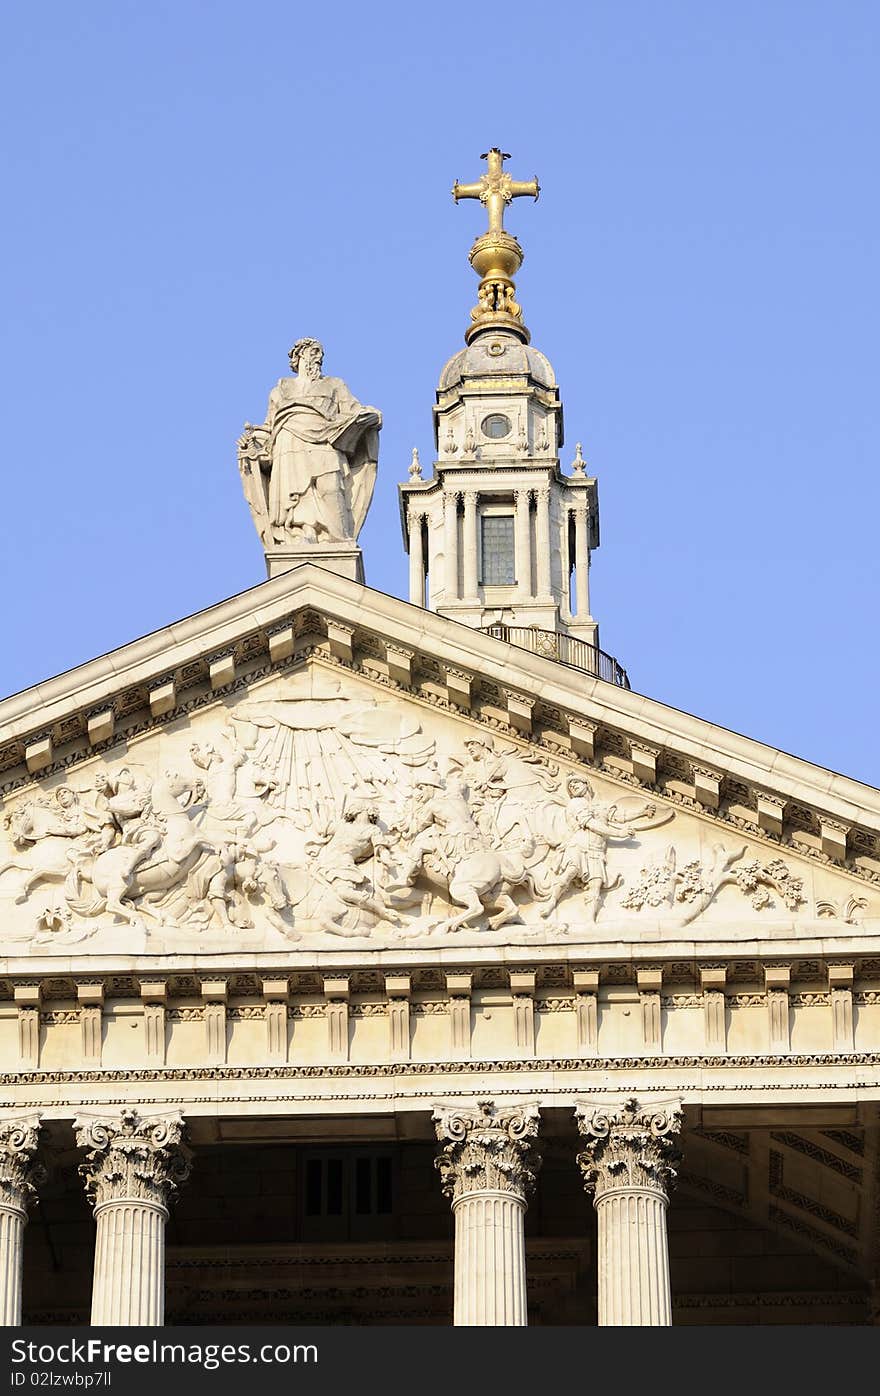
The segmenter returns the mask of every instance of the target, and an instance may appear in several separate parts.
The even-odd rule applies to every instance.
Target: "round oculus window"
[[[511,422],[507,417],[501,414],[491,414],[484,419],[481,425],[481,430],[484,436],[491,440],[499,440],[508,436],[511,430]]]

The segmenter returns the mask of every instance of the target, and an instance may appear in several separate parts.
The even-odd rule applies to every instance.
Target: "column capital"
[[[666,1195],[675,1176],[680,1154],[674,1138],[681,1130],[682,1108],[680,1099],[669,1099],[643,1105],[633,1097],[619,1102],[578,1102],[575,1107],[578,1130],[584,1141],[584,1146],[577,1159],[587,1190],[594,1193],[596,1202],[608,1193],[642,1187]]]
[[[0,1206],[26,1215],[28,1205],[36,1199],[36,1187],[45,1179],[45,1170],[34,1160],[38,1144],[41,1118],[37,1112],[26,1115],[0,1121]]]
[[[524,1204],[533,1189],[541,1160],[534,1142],[537,1138],[540,1118],[538,1107],[532,1103],[497,1108],[492,1101],[482,1100],[471,1106],[436,1106],[433,1117],[438,1140],[443,1146],[434,1163],[441,1175],[443,1193],[455,1204],[465,1196],[483,1192],[499,1192],[511,1194]]]
[[[87,1196],[96,1210],[110,1203],[126,1201],[155,1206],[165,1211],[179,1188],[189,1175],[192,1155],[184,1142],[185,1126],[182,1112],[178,1110],[141,1116],[133,1109],[127,1108],[112,1116],[82,1114],[73,1121],[77,1145],[89,1151],[79,1170],[85,1182]]]

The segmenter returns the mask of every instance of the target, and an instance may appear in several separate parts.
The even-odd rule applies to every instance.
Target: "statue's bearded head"
[[[323,358],[323,348],[320,342],[312,338],[304,338],[297,341],[288,353],[292,371],[313,378],[320,377]]]

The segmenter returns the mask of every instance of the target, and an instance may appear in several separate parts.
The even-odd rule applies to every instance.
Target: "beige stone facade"
[[[193,1175],[174,1201],[160,1152],[143,1155],[153,1197],[111,1199],[110,1211],[150,1255],[155,1288],[131,1298],[124,1320],[159,1321],[161,1296],[180,1321],[250,1317],[452,1321],[507,1322],[595,1322],[868,1320],[876,1254],[876,1115],[880,1081],[879,793],[672,711],[641,696],[306,565],[224,605],[2,704],[5,804],[0,1031],[5,1126],[3,1218],[7,1314],[16,1322],[23,1264],[26,1317],[86,1319],[92,1261],[118,1296],[133,1249],[90,1212],[79,1164],[87,1115],[115,1138],[124,1112],[184,1121]],[[682,1159],[640,1193],[638,1220],[669,1265],[669,1282],[626,1273],[632,1308],[614,1308],[623,1221],[581,1195],[586,1105],[620,1111],[633,1096],[644,1113],[674,1098],[684,1112],[674,1134]],[[474,1191],[452,1216],[434,1167],[437,1111],[468,1120],[480,1103],[531,1122],[527,1148],[543,1161],[531,1184]],[[167,857],[184,867],[196,842],[215,850],[160,888],[126,870],[150,839],[137,808],[145,793]],[[475,1246],[507,1227],[513,1278]],[[30,1226],[23,1228],[34,1189],[21,1170],[35,1158],[46,1171]],[[338,815],[343,790],[356,817]]]
[[[598,490],[578,447],[571,474],[562,469],[562,403],[549,361],[530,347],[508,274],[484,277],[466,348],[442,370],[436,408],[438,457],[429,480],[416,459],[400,497],[411,584],[408,603],[366,587],[356,540],[364,491],[352,493],[352,470],[371,493],[378,413],[345,396],[346,427],[276,445],[270,425],[248,429],[238,446],[246,494],[267,547],[268,582],[0,703],[0,1303],[4,1323],[270,1322],[655,1325],[874,1321],[880,1235],[880,792],[633,693],[620,666],[601,653],[589,601],[588,564],[598,541]],[[312,480],[282,515],[259,471]],[[324,526],[332,503],[346,527]]]

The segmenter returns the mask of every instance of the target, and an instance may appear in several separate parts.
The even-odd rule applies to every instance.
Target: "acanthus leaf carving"
[[[124,1108],[115,1116],[80,1115],[73,1121],[77,1146],[89,1151],[79,1170],[94,1208],[117,1201],[137,1201],[166,1209],[188,1176],[191,1168],[191,1154],[184,1140],[185,1126],[181,1111],[140,1116],[134,1109]]]
[[[541,1160],[536,1145],[540,1118],[537,1104],[524,1104],[502,1108],[487,1100],[479,1100],[472,1108],[436,1106],[433,1116],[437,1138],[442,1147],[434,1162],[441,1176],[442,1191],[454,1202],[471,1192],[498,1191],[512,1194],[525,1203],[534,1187]]]
[[[577,1158],[586,1189],[594,1194],[597,1201],[609,1192],[632,1188],[644,1188],[667,1195],[681,1157],[676,1141],[683,1119],[681,1102],[676,1100],[643,1105],[635,1098],[629,1098],[616,1105],[579,1102],[576,1106],[576,1122],[584,1145]]]
[[[45,1170],[36,1158],[40,1131],[40,1116],[37,1112],[16,1118],[0,1121],[0,1205],[24,1213],[37,1196],[37,1189],[46,1176]]]

